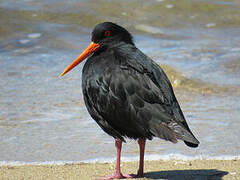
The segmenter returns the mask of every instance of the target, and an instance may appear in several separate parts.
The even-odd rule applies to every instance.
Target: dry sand
[[[188,161],[172,160],[166,161],[160,160],[155,161],[145,161],[145,171],[144,178],[138,178],[141,179],[156,179],[179,180],[221,180],[219,179],[228,180],[240,180],[240,160],[194,160]],[[82,163],[78,164],[52,165],[32,165],[0,166],[0,180],[68,180],[79,180],[96,179],[104,176],[108,174],[112,174],[114,172],[115,164],[113,163]],[[138,162],[123,162],[121,165],[123,173],[136,173],[138,166]]]

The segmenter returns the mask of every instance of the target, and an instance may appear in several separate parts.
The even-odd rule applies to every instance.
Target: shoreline
[[[144,170],[144,178],[138,178],[141,179],[169,179],[173,180],[182,179],[212,179],[235,180],[240,179],[240,159],[224,160],[181,160],[146,160]],[[8,180],[21,179],[26,179],[43,180],[47,179],[56,180],[62,179],[66,180],[85,179],[95,179],[103,177],[114,172],[115,166],[115,162],[111,162],[99,163],[100,162],[92,163],[83,163],[79,163],[51,164],[39,165],[35,164],[17,165],[0,165],[0,179]],[[132,161],[128,162],[121,162],[122,173],[136,173],[138,166],[138,161]]]
[[[42,161],[44,160],[36,161],[26,161],[18,160],[14,161],[8,160],[0,160],[0,167],[3,166],[12,166],[33,165],[58,165],[75,164],[79,164],[86,163],[84,164],[90,163],[88,164],[99,163],[113,163],[116,161],[116,157],[99,157],[101,158],[96,158],[81,160],[76,161],[74,160],[68,160],[66,161],[62,160],[58,160]],[[201,155],[189,156],[181,154],[167,154],[163,155],[151,154],[145,154],[144,159],[146,161],[189,161],[200,160],[198,161],[205,160],[240,160],[240,155],[224,155],[220,156],[220,155],[216,156],[206,155]],[[139,155],[133,156],[123,156],[122,154],[121,158],[121,162],[138,162],[139,158]]]

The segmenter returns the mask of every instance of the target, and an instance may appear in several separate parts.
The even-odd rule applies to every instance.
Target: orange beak
[[[65,69],[63,73],[61,73],[60,77],[64,75],[71,70],[85,59],[90,55],[96,51],[100,46],[99,44],[92,42],[91,43],[77,58]]]

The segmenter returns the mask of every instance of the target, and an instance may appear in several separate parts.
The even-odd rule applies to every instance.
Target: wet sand
[[[145,171],[144,178],[138,178],[141,179],[160,179],[183,180],[202,180],[206,179],[217,180],[240,180],[240,160],[191,160],[186,161],[174,160],[165,161],[161,160],[155,161],[145,161]],[[53,165],[34,165],[0,166],[0,180],[13,180],[17,179],[22,180],[28,179],[35,180],[59,180],[63,179],[65,180],[88,179],[96,179],[104,176],[108,174],[112,174],[114,172],[115,164],[113,163],[81,163],[77,164]],[[135,173],[138,167],[138,162],[124,162],[121,164],[123,173]]]

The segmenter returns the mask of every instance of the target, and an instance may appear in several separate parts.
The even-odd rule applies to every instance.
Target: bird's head
[[[120,26],[111,22],[103,22],[105,23],[101,23],[95,26],[94,30],[92,32],[92,42],[97,43],[101,44],[99,45],[109,44],[113,44],[120,41],[124,41],[122,42],[133,44],[133,39],[131,35],[127,30]]]
[[[99,24],[95,26],[94,30],[92,32],[92,41],[88,47],[68,66],[60,76],[62,76],[68,72],[80,63],[89,56],[95,52],[96,52],[105,47],[108,46],[114,45],[114,43],[124,42],[126,43],[133,44],[133,39],[131,35],[127,30],[120,26],[111,22],[105,22]]]

